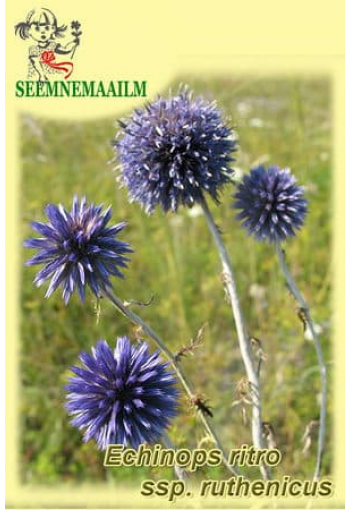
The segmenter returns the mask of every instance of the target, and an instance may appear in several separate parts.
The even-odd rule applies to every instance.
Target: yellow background
[[[334,334],[336,377],[334,388],[335,407],[333,421],[336,493],[331,499],[313,500],[311,507],[344,508],[344,239],[344,6],[342,0],[218,0],[214,2],[157,0],[124,2],[107,0],[89,2],[61,0],[60,2],[46,1],[42,6],[52,9],[62,24],[76,19],[81,22],[83,33],[81,44],[74,57],[75,69],[71,79],[92,80],[147,80],[150,99],[179,75],[187,73],[225,74],[246,73],[251,76],[323,75],[331,77],[333,100],[333,151],[334,185],[332,190],[334,205]],[[17,399],[19,390],[18,357],[20,339],[18,334],[19,308],[19,249],[21,241],[18,235],[18,200],[20,169],[17,151],[18,139],[17,121],[19,112],[25,111],[52,118],[77,119],[114,115],[132,108],[145,99],[117,98],[15,98],[15,81],[26,79],[28,47],[30,43],[14,36],[14,24],[24,20],[29,10],[42,5],[21,0],[8,1],[6,16],[6,102],[7,110],[6,133],[6,199],[7,227],[6,250],[7,263],[6,302],[7,310],[6,355],[6,385],[7,505],[13,508],[42,507],[99,507],[165,507],[165,500],[140,498],[137,488],[121,493],[111,486],[64,486],[49,488],[21,486],[18,477],[18,414]],[[308,504],[298,499],[287,502],[290,507]],[[230,505],[228,500],[212,502],[218,508]],[[251,502],[254,507],[264,506],[261,498]],[[185,503],[190,507],[198,507],[193,500]],[[209,501],[201,501],[202,506],[209,506]],[[178,506],[184,503],[180,498]]]

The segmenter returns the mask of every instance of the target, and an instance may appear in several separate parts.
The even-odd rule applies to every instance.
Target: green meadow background
[[[115,116],[86,122],[64,122],[50,121],[23,114],[21,121],[21,234],[23,239],[34,235],[29,225],[32,220],[45,220],[44,207],[48,202],[61,203],[69,208],[74,193],[85,195],[89,201],[113,205],[113,221],[129,221],[122,237],[135,249],[125,280],[114,280],[115,291],[122,299],[146,301],[155,296],[152,306],[135,309],[163,338],[174,351],[187,344],[203,324],[207,322],[202,347],[183,361],[183,367],[200,395],[209,401],[214,415],[212,422],[227,450],[250,442],[250,425],[244,421],[244,407],[249,417],[249,405],[240,405],[237,388],[244,374],[230,308],[222,287],[219,260],[203,216],[198,208],[181,209],[177,215],[157,212],[149,218],[137,204],[128,204],[127,191],[116,184],[111,142],[118,128]],[[331,321],[331,259],[332,177],[330,84],[324,79],[209,78],[201,79],[186,76],[171,86],[174,91],[180,81],[209,99],[216,99],[237,131],[240,142],[234,165],[237,179],[257,162],[281,164],[290,167],[304,187],[310,203],[305,228],[286,245],[289,266],[313,310],[330,373],[332,368]],[[22,267],[21,304],[21,391],[20,404],[21,426],[21,475],[24,483],[51,484],[62,482],[140,481],[144,477],[161,478],[174,476],[171,469],[149,468],[103,469],[103,453],[97,451],[94,443],[83,444],[80,432],[71,426],[63,406],[65,394],[63,388],[69,374],[69,366],[76,363],[79,351],[89,348],[101,337],[113,345],[117,336],[127,334],[137,342],[139,332],[102,299],[99,309],[91,294],[83,305],[75,296],[66,308],[57,292],[48,300],[44,299],[45,289],[37,289],[31,284],[37,268]],[[220,207],[211,203],[213,214],[222,231],[234,264],[242,305],[250,334],[261,340],[265,358],[261,371],[261,386],[263,398],[263,419],[273,425],[277,446],[283,453],[283,463],[273,471],[276,478],[287,474],[303,478],[312,476],[315,461],[316,437],[305,454],[303,435],[309,422],[318,417],[319,377],[313,344],[305,337],[302,325],[296,315],[296,305],[285,287],[272,246],[253,242],[240,228],[231,208],[233,184],[224,190]],[[212,447],[194,409],[183,395],[179,415],[170,431],[171,438],[178,448]],[[330,474],[332,467],[332,399],[330,393],[327,441],[323,469],[324,474]],[[225,469],[201,468],[197,474],[199,479],[228,476]],[[23,263],[33,251],[23,250]],[[253,477],[259,477],[258,470],[248,470]]]

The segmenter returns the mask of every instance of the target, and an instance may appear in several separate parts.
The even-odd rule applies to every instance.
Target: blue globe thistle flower
[[[117,135],[114,145],[118,153],[117,158],[120,162],[121,173],[120,180],[128,188],[130,201],[138,201],[149,215],[159,204],[165,212],[170,211],[175,212],[181,204],[191,207],[202,199],[205,191],[218,203],[219,189],[225,184],[230,182],[234,173],[230,166],[232,152],[236,150],[237,142],[234,138],[232,129],[224,123],[223,115],[214,102],[208,102],[200,97],[193,98],[189,91],[183,91],[174,97],[157,99],[142,110],[137,108],[130,118],[119,123],[123,131]]]
[[[50,204],[45,208],[49,223],[34,222],[31,224],[33,229],[39,232],[44,237],[26,240],[23,246],[41,250],[25,264],[29,265],[44,264],[44,268],[39,271],[33,281],[39,288],[46,280],[51,280],[45,296],[49,297],[59,286],[63,288],[62,296],[65,303],[67,304],[76,287],[81,300],[84,300],[86,287],[90,287],[93,293],[98,297],[102,291],[112,287],[109,278],[113,276],[124,277],[120,270],[126,267],[128,259],[124,254],[132,251],[129,245],[115,238],[127,224],[122,222],[112,226],[106,226],[111,217],[111,207],[101,213],[103,205],[87,204],[85,197],[80,200],[75,195],[70,213],[61,205],[54,205]]]
[[[249,234],[254,236],[258,240],[267,240],[273,243],[283,241],[288,237],[295,235],[295,230],[302,226],[307,212],[307,201],[304,197],[304,192],[302,187],[296,185],[296,179],[287,168],[281,169],[277,166],[271,166],[267,168],[259,166],[251,170],[250,174],[244,176],[234,196],[234,208],[241,210],[237,217]]]
[[[175,386],[176,380],[173,373],[168,371],[169,363],[161,363],[159,351],[150,354],[146,341],[133,346],[126,336],[117,339],[114,352],[104,340],[98,341],[91,355],[85,352],[80,353],[80,360],[84,368],[74,366],[70,368],[76,376],[70,378],[66,388],[68,394],[66,408],[73,417],[71,423],[80,430],[85,430],[84,441],[95,440],[99,449],[106,449],[109,444],[123,444],[136,448],[143,443],[151,443],[157,441],[169,425],[171,420],[176,415],[178,392]]]

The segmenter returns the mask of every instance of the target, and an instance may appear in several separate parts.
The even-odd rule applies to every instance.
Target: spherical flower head
[[[125,254],[133,251],[128,244],[116,238],[124,228],[126,223],[122,222],[112,226],[107,226],[111,216],[111,207],[102,212],[103,205],[87,204],[86,199],[74,197],[71,212],[66,211],[63,206],[50,204],[46,208],[48,223],[35,222],[31,224],[33,229],[40,233],[44,237],[26,240],[24,246],[28,248],[40,249],[38,253],[25,263],[28,265],[45,264],[37,274],[33,283],[40,287],[46,281],[51,280],[45,296],[49,297],[59,286],[63,289],[62,298],[66,304],[76,288],[81,299],[84,300],[86,287],[90,288],[97,297],[105,290],[112,287],[110,280],[110,276],[124,277],[120,270],[126,267],[128,259]]]
[[[164,211],[175,212],[181,204],[190,207],[202,200],[205,191],[217,202],[220,188],[232,180],[233,172],[230,166],[232,152],[236,150],[237,143],[232,129],[225,124],[222,112],[217,107],[215,103],[206,101],[200,97],[193,98],[189,91],[183,91],[174,97],[160,98],[142,109],[136,109],[130,118],[120,123],[122,130],[117,136],[114,145],[117,150],[117,158],[120,162],[121,173],[120,180],[128,189],[130,201],[138,201],[149,215],[159,204]]]
[[[98,341],[91,355],[85,352],[79,354],[83,369],[74,365],[71,369],[75,376],[70,378],[66,389],[68,393],[66,408],[73,418],[71,423],[80,430],[85,430],[84,441],[95,440],[99,449],[106,449],[109,444],[123,444],[136,448],[143,443],[151,443],[157,441],[169,425],[172,419],[176,415],[178,392],[175,386],[176,380],[173,373],[168,370],[169,364],[161,362],[159,352],[149,353],[148,344],[143,342],[134,347],[126,336],[117,339],[114,352],[104,340]]]
[[[277,166],[271,166],[267,168],[259,166],[251,170],[250,174],[244,176],[234,196],[234,208],[241,210],[237,216],[249,234],[254,236],[258,240],[266,240],[272,243],[280,242],[291,236],[295,236],[295,231],[303,225],[307,210],[307,201],[304,197],[303,187],[296,185],[296,179],[286,167],[282,169]]]

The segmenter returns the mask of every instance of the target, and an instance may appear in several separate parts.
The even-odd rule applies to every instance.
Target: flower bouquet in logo
[[[28,80],[35,78],[41,83],[46,82],[53,78],[62,78],[66,81],[73,74],[74,64],[69,60],[62,61],[62,56],[68,57],[72,59],[78,46],[80,45],[80,38],[82,34],[80,21],[71,21],[71,33],[72,39],[68,40],[66,38],[67,25],[63,24],[59,24],[57,17],[50,9],[44,8],[30,10],[24,21],[19,22],[15,26],[15,34],[19,36],[23,41],[29,39],[34,43],[29,47],[28,64]],[[57,43],[57,39],[61,41]]]

